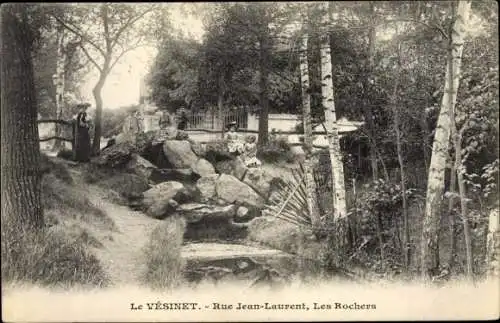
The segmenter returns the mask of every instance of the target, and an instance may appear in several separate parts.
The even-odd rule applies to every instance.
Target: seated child
[[[261,165],[262,164],[260,160],[256,157],[257,152],[256,137],[253,135],[251,135],[246,137],[246,141],[244,145],[244,152],[243,156],[244,158],[244,162],[247,167],[257,167]]]

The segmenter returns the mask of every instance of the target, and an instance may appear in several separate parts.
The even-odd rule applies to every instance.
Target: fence
[[[234,108],[234,109],[223,111],[221,121],[218,115],[218,112],[214,109],[192,113],[189,117],[188,129],[203,129],[220,130],[226,127],[230,122],[236,122],[240,128],[248,128],[248,108]]]
[[[64,137],[59,136],[55,135],[39,139],[39,142],[46,142],[52,140],[59,140],[65,142],[70,142],[71,144],[73,154],[74,156],[75,151],[75,147],[74,142],[75,138],[76,124],[73,120],[70,121],[58,119],[48,119],[44,120],[39,120],[37,121],[38,125],[43,124],[49,123],[58,124],[65,127],[69,127],[70,129],[70,134],[71,132],[70,138]],[[64,133],[63,129],[65,128],[61,129],[60,133]]]

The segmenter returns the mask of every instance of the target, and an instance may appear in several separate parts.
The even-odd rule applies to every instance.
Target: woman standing
[[[80,111],[77,116],[76,120],[75,143],[75,160],[82,162],[88,162],[90,159],[90,155],[91,147],[89,129],[89,123],[87,120],[87,110],[91,104],[79,104]]]

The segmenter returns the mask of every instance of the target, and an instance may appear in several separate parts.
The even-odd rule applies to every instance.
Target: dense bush
[[[261,161],[269,163],[290,162],[294,162],[294,156],[291,150],[290,144],[287,141],[287,136],[278,136],[274,134],[271,134],[268,142],[265,146],[260,148],[257,154],[257,156]]]

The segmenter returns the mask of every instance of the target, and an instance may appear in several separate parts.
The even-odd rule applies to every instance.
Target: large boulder
[[[105,188],[110,189],[120,194],[124,198],[130,201],[135,200],[142,198],[144,192],[150,189],[148,182],[144,177],[135,174],[127,173],[118,173],[109,178],[107,178],[97,182],[98,185]]]
[[[115,144],[107,149],[103,150],[99,155],[92,160],[92,162],[100,166],[112,168],[120,168],[125,167],[128,162],[132,159],[132,154],[136,153],[136,146],[132,142],[126,141],[124,142]]]
[[[269,196],[272,187],[271,183],[274,181],[279,181],[280,179],[270,174],[261,168],[249,168],[247,171],[243,180],[246,183],[266,198]]]
[[[193,172],[201,176],[202,177],[212,175],[216,173],[214,168],[213,165],[206,160],[202,158],[199,158],[191,167],[193,171]]]
[[[242,181],[248,169],[241,158],[238,157],[233,159],[227,160],[223,160],[216,163],[215,164],[215,169],[216,169],[218,173],[231,175]]]
[[[153,171],[157,169],[157,167],[149,161],[140,156],[136,154],[132,154],[131,159],[127,164],[126,167],[128,171],[140,176],[144,177],[145,179],[149,179],[151,176]]]
[[[156,185],[152,188],[143,193],[143,202],[142,200],[143,208],[148,216],[156,218],[163,218],[168,215],[169,207],[172,203],[169,201],[174,198],[178,192],[185,188],[182,183],[174,181],[169,182],[164,182]]]
[[[178,130],[174,127],[168,127],[164,129],[157,130],[152,142],[153,145],[156,144],[162,143],[167,140],[176,140],[178,135]]]
[[[164,169],[154,168],[149,176],[149,180],[156,184],[163,182],[170,181],[190,182],[194,182],[201,177],[189,168],[183,169]]]
[[[236,203],[244,205],[247,205],[258,208],[264,208],[265,199],[260,195],[246,183],[240,181],[232,175],[223,174],[217,179],[216,186],[216,193],[218,197],[230,203]]]
[[[163,150],[165,155],[169,162],[176,168],[189,168],[197,162],[198,156],[192,151],[190,143],[187,141],[170,140],[166,140],[163,145]]]
[[[229,221],[233,218],[236,212],[236,205],[231,205],[221,206],[196,203],[191,203],[187,204],[182,204],[177,207],[176,212],[181,215],[185,218],[187,223],[196,223],[201,221],[205,221],[225,219]]]
[[[201,199],[204,201],[208,201],[213,199],[216,195],[216,183],[219,176],[218,174],[215,174],[203,177],[202,177],[196,182],[196,186],[200,192],[201,194]]]

